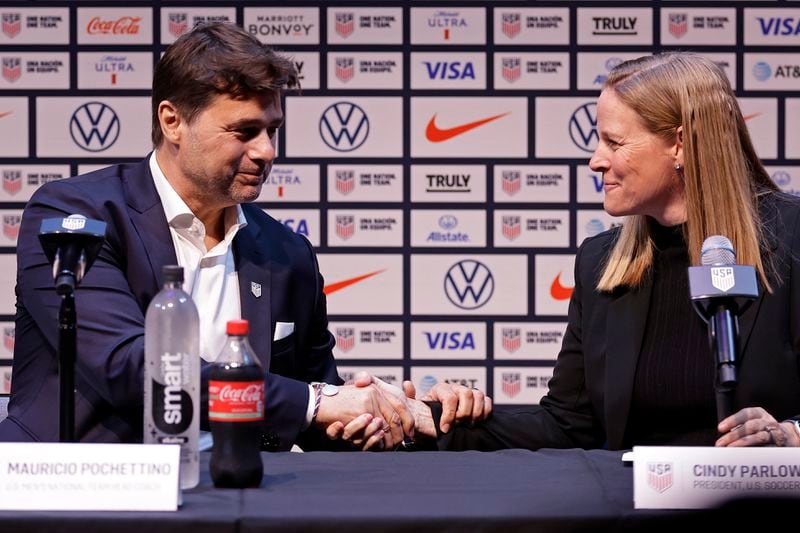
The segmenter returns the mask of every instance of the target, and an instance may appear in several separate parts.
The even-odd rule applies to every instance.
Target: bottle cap
[[[227,335],[247,335],[249,332],[249,324],[247,320],[231,320],[227,322]]]
[[[176,265],[166,265],[162,267],[163,280],[165,283],[170,282],[178,282],[182,283],[184,280],[184,276],[183,267]]]

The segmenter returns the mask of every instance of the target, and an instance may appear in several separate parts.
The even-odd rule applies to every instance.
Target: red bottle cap
[[[247,320],[231,320],[227,322],[227,335],[247,335],[249,332],[249,324]]]

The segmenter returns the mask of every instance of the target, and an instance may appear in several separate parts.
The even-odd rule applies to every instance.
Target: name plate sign
[[[0,510],[129,511],[177,511],[179,496],[179,445],[52,443],[2,443],[0,447]]]
[[[745,497],[800,497],[800,448],[755,447],[750,448],[680,447],[633,447],[634,475],[634,508],[686,509],[713,508],[733,499]]]

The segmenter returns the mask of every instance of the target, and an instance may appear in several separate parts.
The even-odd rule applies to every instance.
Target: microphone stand
[[[715,355],[716,367],[716,378],[715,382],[717,417],[721,421],[734,413],[734,394],[738,382],[736,366],[736,356],[738,344],[738,325],[736,317],[730,310],[723,305],[718,305],[711,311],[709,319],[709,334],[712,353]]]
[[[75,370],[77,346],[76,329],[76,313],[74,291],[70,290],[63,294],[59,314],[59,442],[75,442]]]

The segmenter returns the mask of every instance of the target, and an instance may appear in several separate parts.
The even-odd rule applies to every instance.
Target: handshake
[[[324,429],[329,439],[343,439],[364,450],[392,450],[401,445],[406,445],[416,438],[437,439],[437,431],[430,407],[422,401],[438,401],[443,405],[439,428],[442,433],[449,432],[453,424],[471,424],[486,419],[492,412],[492,400],[481,391],[458,385],[439,383],[418,401],[413,383],[404,381],[402,390],[364,372],[358,372],[354,384],[340,387],[335,395],[321,395],[318,411],[313,423],[317,428]]]

